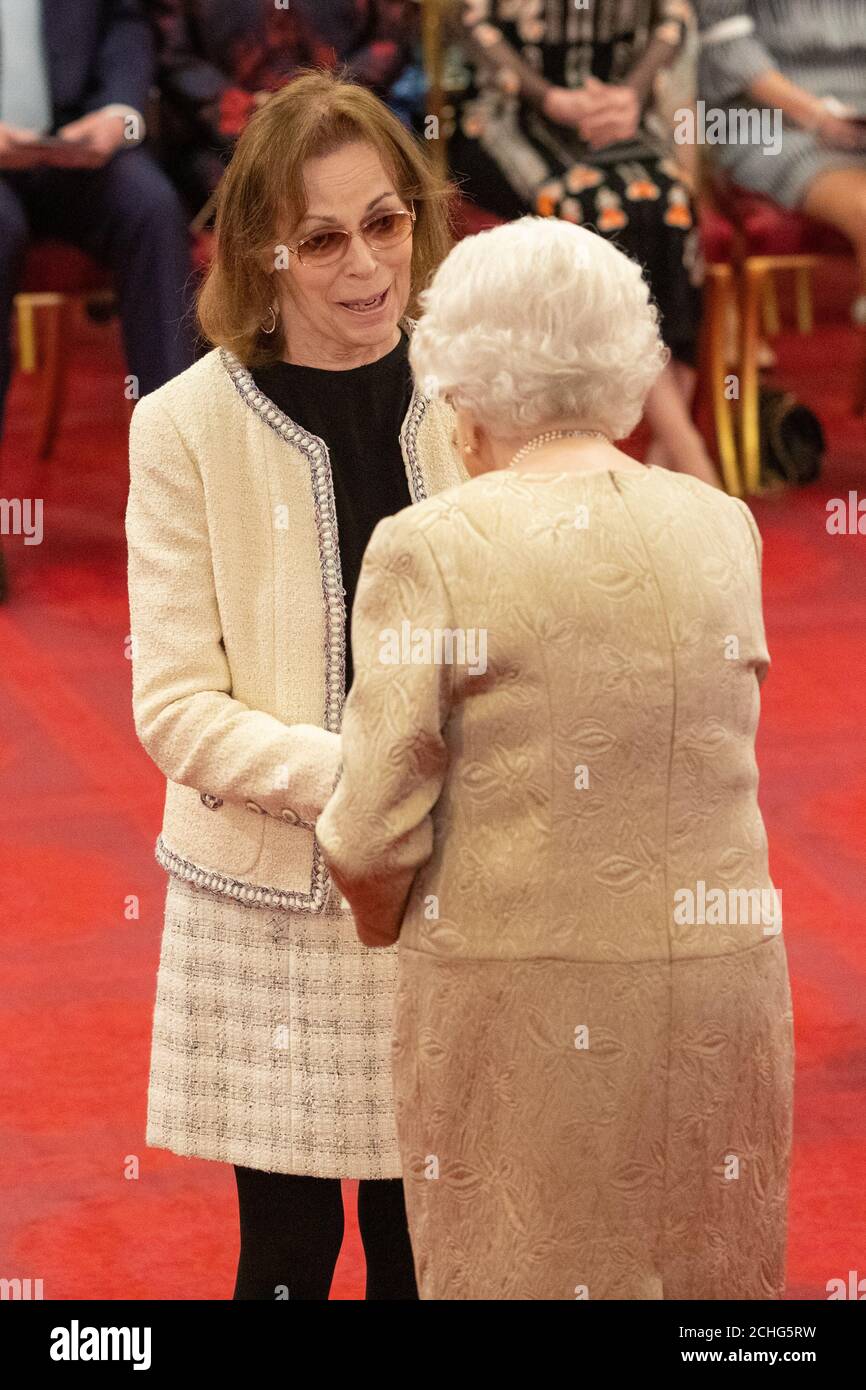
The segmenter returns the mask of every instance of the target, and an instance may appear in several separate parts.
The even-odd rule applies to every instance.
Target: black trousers
[[[63,239],[79,247],[114,272],[129,372],[137,379],[137,395],[146,395],[193,363],[195,342],[193,285],[187,222],[178,196],[165,174],[143,147],[120,151],[105,166],[94,170],[41,169],[0,175],[0,428],[11,369],[10,316],[28,241],[35,237]]]
[[[269,1172],[236,1166],[241,1244],[234,1300],[272,1300],[282,1296],[294,1300],[327,1300],[344,1233],[344,1215],[340,1180]],[[401,1179],[361,1180],[358,1187],[358,1220],[367,1263],[366,1300],[416,1300],[418,1296]]]

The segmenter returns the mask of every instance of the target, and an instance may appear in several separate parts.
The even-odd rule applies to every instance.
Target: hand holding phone
[[[42,167],[75,168],[92,168],[102,161],[84,141],[64,139],[57,136],[39,135],[33,132],[0,124],[0,169],[11,171],[25,170]]]
[[[818,136],[822,143],[833,148],[858,150],[866,148],[866,111],[860,111],[855,107],[846,105],[832,97],[826,97],[821,103],[826,113],[819,118],[817,129]]]

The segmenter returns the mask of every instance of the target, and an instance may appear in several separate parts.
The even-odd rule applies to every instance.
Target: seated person
[[[346,64],[348,78],[372,89],[407,125],[421,129],[426,109],[426,80],[420,48],[420,0],[295,0],[297,10],[311,16],[321,37],[332,44],[341,62]]]
[[[163,162],[193,212],[199,210],[217,186],[236,140],[257,107],[305,66],[334,66],[335,53],[293,3],[289,9],[276,8],[272,0],[150,0],[149,8],[157,33],[157,78],[161,96],[160,115]]]
[[[193,212],[201,208],[216,187],[238,136],[257,107],[303,68],[346,66],[346,77],[370,87],[386,100],[396,83],[395,103],[406,105],[406,81],[411,95],[412,40],[416,6],[400,0],[293,0],[289,8],[276,8],[272,0],[150,0],[150,11],[157,30],[158,82],[161,94],[163,161]]]
[[[466,195],[507,221],[531,212],[591,227],[643,264],[662,319],[662,333],[673,358],[648,395],[646,413],[653,435],[648,462],[694,475],[713,486],[721,486],[717,472],[691,416],[701,305],[702,262],[695,215],[684,172],[671,158],[669,148],[648,120],[656,77],[677,58],[692,15],[684,0],[637,0],[626,7],[614,0],[597,0],[585,10],[566,0],[548,4],[543,18],[503,0],[467,0],[460,9],[471,82],[458,106],[456,129],[448,150],[451,166]]]
[[[141,144],[146,129],[143,116],[153,76],[153,52],[149,25],[138,0],[64,0],[62,7],[49,5],[0,4],[0,423],[11,370],[10,313],[28,242],[33,237],[61,238],[75,244],[115,272],[124,342],[135,396],[147,394],[190,365],[194,356],[193,308],[188,287],[191,272],[186,217],[170,181]],[[65,146],[45,149],[39,137],[58,135]]]
[[[866,326],[866,123],[866,0],[795,0],[698,0],[697,9],[701,32],[700,93],[709,106],[729,108],[764,107],[783,112],[783,139],[773,155],[766,155],[762,143],[734,141],[714,147],[713,155],[737,184],[833,225],[851,240],[858,259],[861,291],[855,310],[855,319]]]

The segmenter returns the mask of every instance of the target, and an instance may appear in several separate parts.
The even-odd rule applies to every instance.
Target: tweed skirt
[[[397,947],[370,949],[358,942],[351,913],[340,908],[335,889],[324,915],[289,913],[251,907],[172,877],[168,884],[153,1026],[146,1138],[148,1145],[178,1153],[269,1171],[337,1178],[393,1178],[402,1175],[393,1111],[391,1041]]]

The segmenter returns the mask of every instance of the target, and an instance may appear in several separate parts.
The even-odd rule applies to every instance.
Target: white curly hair
[[[599,234],[559,219],[527,216],[462,240],[451,251],[420,296],[422,315],[410,340],[410,361],[421,390],[431,396],[447,397],[455,407],[465,410],[494,437],[511,438],[549,427],[555,421],[573,420],[602,430],[615,440],[627,437],[641,418],[645,398],[670,358],[660,336],[658,312],[640,266]]]

